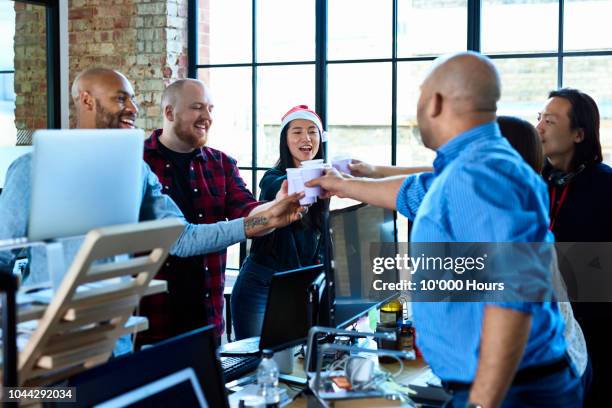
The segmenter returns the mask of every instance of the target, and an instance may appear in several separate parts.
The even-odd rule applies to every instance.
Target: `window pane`
[[[420,0],[398,0],[398,57],[408,57],[418,55],[430,55],[465,50],[467,43],[467,0]],[[444,26],[444,30],[439,29]]]
[[[239,269],[240,253],[240,242],[230,246],[227,250],[227,258],[226,269]],[[236,279],[237,275],[236,273],[229,273],[231,274],[226,273],[226,282],[225,287],[233,287],[234,283]]]
[[[16,96],[14,90],[14,74],[0,74],[0,129],[3,129],[0,133],[0,146],[14,146],[16,143],[17,130],[15,126],[15,100]]]
[[[287,61],[315,61],[315,0],[266,0],[257,2],[257,52],[258,62]]]
[[[391,63],[362,63],[360,64],[331,64],[328,69],[328,110],[329,136],[329,156],[346,155],[372,163],[383,164],[391,164]]]
[[[530,58],[526,59],[493,60],[500,72],[502,87],[502,96],[498,108],[498,115],[510,115],[520,117],[530,122],[535,126],[537,113],[542,107],[547,98],[548,93],[557,87],[557,58]]]
[[[305,104],[314,110],[315,102],[315,70],[314,65],[302,65],[258,67],[258,105],[257,154],[257,167],[273,167],[279,156],[279,149],[280,125],[282,117],[293,106]]]
[[[375,7],[371,0],[334,0],[328,2],[328,56],[329,60],[346,59],[385,58],[391,57],[392,33],[392,1],[377,1]]]
[[[209,0],[207,1],[199,1],[198,36],[198,64],[244,63],[252,61],[252,0]]]
[[[0,3],[0,38],[2,42],[2,53],[0,53],[0,71],[12,71],[14,68],[14,56],[13,39],[15,35],[15,4],[11,2],[7,1]]]
[[[612,49],[612,26],[610,23],[610,16],[612,16],[612,1],[608,0],[607,1],[595,0],[590,1],[580,0],[565,0],[564,27],[564,50],[591,50]]]
[[[431,61],[425,61],[421,62],[404,62],[398,63],[398,110],[397,115],[398,131],[397,166],[418,166],[431,165],[435,156],[435,152],[425,147],[422,142],[416,119],[417,104],[420,93],[420,86],[426,75],[432,63]]]
[[[482,4],[482,32],[481,37],[483,53],[554,51],[558,50],[558,1],[550,0],[484,0]]]
[[[198,78],[208,84],[211,90],[214,105],[213,116],[214,120],[210,132],[209,146],[221,150],[237,160],[239,166],[250,166],[252,162],[252,153],[251,74],[251,68],[216,68],[212,69],[199,69]]]
[[[609,78],[612,71],[612,56],[606,56],[604,57],[573,57],[564,59],[564,86],[580,89],[590,95],[596,102],[598,106],[601,118],[600,137],[603,152],[603,158],[606,163],[612,164],[612,83]]]

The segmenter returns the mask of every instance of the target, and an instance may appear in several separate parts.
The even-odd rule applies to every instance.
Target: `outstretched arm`
[[[434,169],[431,167],[403,167],[393,166],[373,165],[359,160],[353,159],[348,168],[351,170],[351,175],[358,177],[379,178],[383,178],[403,175],[407,175],[424,172],[430,172]]]
[[[366,203],[385,208],[395,210],[396,208],[396,199],[400,188],[405,179],[404,175],[377,180],[356,178],[343,178],[338,171],[332,168],[326,170],[326,174],[322,177],[312,180],[305,184],[307,187],[321,186],[326,192],[325,199],[334,195],[343,198],[351,198]]]

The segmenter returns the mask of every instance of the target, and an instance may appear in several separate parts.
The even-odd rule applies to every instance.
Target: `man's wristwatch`
[[[467,406],[465,407],[468,408],[483,408],[483,406],[477,403],[472,402],[468,402]]]

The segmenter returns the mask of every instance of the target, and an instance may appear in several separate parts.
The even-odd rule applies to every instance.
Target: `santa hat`
[[[282,118],[281,126],[281,130],[285,128],[292,120],[299,119],[303,119],[312,121],[317,127],[321,136],[325,135],[324,134],[322,123],[320,118],[314,111],[309,109],[307,105],[298,105],[289,110]]]

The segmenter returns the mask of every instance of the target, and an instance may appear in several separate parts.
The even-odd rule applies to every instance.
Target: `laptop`
[[[38,130],[33,135],[32,178],[32,189],[28,230],[28,237],[30,241],[51,239],[82,235],[94,228],[105,226],[138,222],[142,193],[142,179],[144,130],[136,129],[125,130],[113,129],[76,129],[74,130]]]
[[[161,342],[138,352],[110,360],[104,364],[83,372],[58,385],[77,388],[77,401],[70,403],[55,403],[50,406],[85,407],[179,406],[216,407],[225,408],[229,407],[224,381],[218,360],[215,353],[216,341],[214,326],[210,325]]]
[[[180,403],[184,406],[208,408],[200,385],[192,368],[186,368],[177,372],[113,398],[100,404],[94,405],[93,408],[118,408],[142,406],[170,406],[174,404],[178,404],[177,395],[181,396]]]

